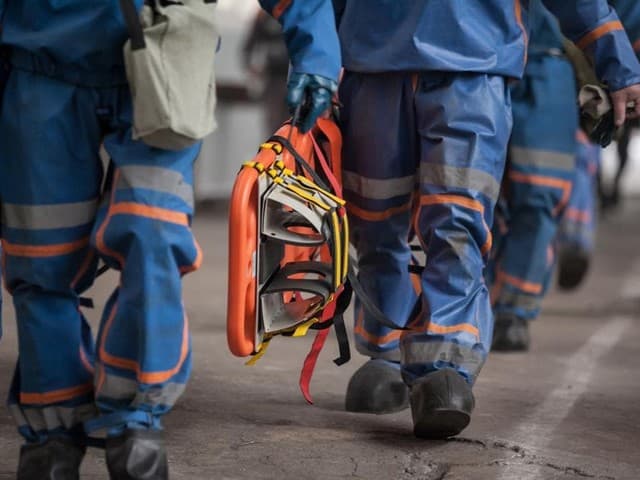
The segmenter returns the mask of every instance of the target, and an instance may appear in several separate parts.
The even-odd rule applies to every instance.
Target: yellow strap
[[[312,318],[312,319],[298,326],[294,331],[292,335],[294,337],[300,337],[305,336],[308,332],[308,331],[313,324],[317,323],[318,320],[316,318]]]
[[[254,366],[264,355],[265,354],[270,342],[271,338],[266,338],[263,342],[260,347],[260,348],[256,354],[251,357],[245,364],[245,366]]]

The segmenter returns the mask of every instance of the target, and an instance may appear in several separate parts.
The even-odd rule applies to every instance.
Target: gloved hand
[[[314,75],[303,73],[291,73],[287,86],[288,90],[287,101],[289,107],[292,113],[299,107],[301,107],[300,114],[298,121],[298,126],[303,133],[309,131],[313,126],[320,115],[330,107],[332,98],[337,89],[337,84],[334,80],[318,75]]]

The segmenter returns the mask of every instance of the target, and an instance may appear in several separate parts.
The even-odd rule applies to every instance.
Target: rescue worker
[[[572,188],[571,196],[560,223],[557,237],[554,243],[557,258],[558,270],[558,286],[563,289],[568,290],[574,289],[581,284],[588,270],[594,248],[596,213],[595,197],[596,191],[596,180],[599,168],[601,149],[599,145],[592,144],[584,132],[579,130],[577,135],[578,145],[578,152],[576,158],[576,173]]]
[[[633,131],[638,129],[640,122],[636,120],[627,123],[623,126],[617,140],[618,164],[611,189],[606,189],[601,185],[601,199],[603,210],[614,208],[619,204],[621,180],[628,162],[629,154],[629,145]],[[640,56],[640,2],[633,0],[609,0],[609,3],[616,9],[635,51],[638,56]]]
[[[421,437],[442,438],[455,435],[467,427],[474,404],[472,389],[491,345],[493,323],[489,294],[482,275],[491,245],[491,227],[512,123],[508,79],[522,76],[526,46],[525,17],[519,1],[452,2],[448,0],[335,0],[345,73],[340,86],[341,124],[344,138],[343,181],[358,258],[359,277],[366,290],[388,317],[411,329],[403,332],[386,329],[357,303],[355,333],[358,351],[371,358],[351,377],[346,396],[346,408],[352,411],[378,413],[399,410],[411,404],[415,435]],[[560,20],[566,34],[596,59],[598,75],[613,89],[617,124],[624,122],[627,101],[639,99],[640,68],[615,14],[603,0],[544,0],[546,4]],[[427,254],[419,288],[414,289],[408,269],[412,254],[407,241],[413,229]],[[286,0],[279,5],[297,5]]]
[[[494,250],[488,274],[495,319],[492,348],[498,351],[520,351],[529,349],[530,339],[528,323],[538,316],[553,261],[553,245],[559,224],[569,201],[576,172],[575,158],[577,153],[576,133],[578,126],[577,91],[572,65],[563,53],[563,38],[557,21],[539,0],[530,0],[529,5],[529,43],[527,61],[523,78],[511,88],[513,128],[509,145],[505,178],[503,184],[504,208],[499,210],[503,215],[494,225]]]
[[[128,34],[117,0],[65,0],[0,0],[1,43],[10,49],[11,70],[0,115],[0,194],[2,201],[2,239],[6,284],[15,305],[19,342],[19,357],[8,406],[26,443],[21,448],[17,475],[19,480],[75,480],[86,448],[86,432],[106,431],[106,464],[112,479],[168,479],[167,458],[160,431],[162,419],[183,392],[192,367],[188,323],[182,300],[181,276],[198,268],[202,255],[190,228],[193,205],[193,164],[200,145],[177,151],[159,150],[132,139],[132,104],[121,53]],[[285,29],[299,88],[306,88],[313,106],[302,120],[305,125],[313,125],[315,116],[327,108],[339,69],[338,39],[320,20],[324,39],[314,38],[316,15],[331,26],[333,12],[328,2],[319,13],[298,4],[282,17],[291,24]],[[106,304],[95,346],[90,328],[81,312],[81,296],[93,283],[98,257],[120,273],[120,284]],[[110,156],[112,168],[104,195],[100,188],[105,175],[98,154],[101,144]],[[322,64],[316,71],[312,61]],[[144,1],[136,0],[138,10]],[[296,92],[301,101],[303,90]]]

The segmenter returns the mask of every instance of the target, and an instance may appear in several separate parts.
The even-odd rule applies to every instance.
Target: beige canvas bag
[[[141,12],[137,11],[134,0],[120,0],[120,4],[130,36],[124,47],[125,65],[133,102],[133,138],[141,140],[150,146],[171,150],[179,150],[194,144],[216,129],[214,113],[216,101],[214,58],[218,42],[218,33],[215,22],[216,0],[146,0]]]

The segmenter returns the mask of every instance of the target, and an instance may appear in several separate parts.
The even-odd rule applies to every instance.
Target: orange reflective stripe
[[[509,179],[516,182],[525,183],[560,189],[564,192],[558,204],[553,211],[553,215],[556,216],[567,203],[570,197],[572,187],[572,183],[569,181],[556,178],[532,174],[525,174],[514,171],[509,171]]]
[[[563,189],[571,188],[571,184],[569,181],[556,178],[533,174],[525,174],[514,171],[509,172],[509,178],[514,181],[522,183],[527,183],[554,188]]]
[[[203,258],[203,254],[200,246],[197,241],[193,240],[197,251],[197,254],[193,264],[181,267],[180,270],[181,273],[184,274],[192,272],[200,268]]]
[[[399,340],[401,335],[403,332],[400,330],[395,330],[383,336],[376,336],[366,331],[364,327],[364,313],[361,307],[355,322],[354,333],[355,334],[362,337],[368,342],[374,345],[381,346]]]
[[[78,396],[90,393],[93,389],[93,384],[91,383],[84,384],[68,388],[42,393],[20,393],[20,402],[24,404],[43,404],[54,403],[73,399]]]
[[[108,353],[105,346],[109,331],[113,323],[117,310],[117,305],[114,305],[104,329],[100,346],[100,361],[108,365],[136,372],[138,382],[151,384],[158,383],[162,383],[168,380],[178,372],[182,366],[187,356],[189,348],[188,321],[187,316],[184,315],[181,349],[178,361],[174,367],[168,370],[156,372],[143,372],[140,367],[137,361],[115,356]],[[101,369],[98,385],[102,386],[104,379],[104,373]]]
[[[429,333],[440,334],[445,334],[465,332],[474,335],[477,339],[479,336],[479,332],[478,328],[470,324],[466,323],[456,325],[448,326],[443,326],[432,323],[430,323],[427,330]]]
[[[520,0],[514,0],[514,8],[516,20],[517,23],[522,32],[524,40],[524,64],[526,65],[528,58],[528,44],[529,42],[527,30],[524,25],[522,17],[522,6]]]
[[[112,187],[109,203],[106,216],[99,228],[96,234],[96,249],[102,254],[113,257],[120,264],[121,268],[124,267],[125,261],[124,257],[119,253],[107,246],[104,240],[105,231],[112,217],[111,209],[115,199],[115,193],[116,189]],[[120,176],[120,171],[116,169],[113,180],[113,185],[116,185]]]
[[[86,354],[83,347],[81,346],[79,350],[80,358],[83,365],[88,372],[92,374],[94,373],[94,368],[92,364],[91,364],[86,356]]]
[[[74,289],[78,282],[87,271],[89,268],[95,256],[94,250],[90,250],[84,260],[76,275],[69,286]]]
[[[586,210],[580,210],[574,207],[569,207],[565,212],[565,217],[576,222],[587,223],[590,221],[591,217],[590,211]]]
[[[120,202],[111,205],[109,210],[110,216],[121,214],[133,215],[167,222],[181,225],[188,226],[188,216],[184,213],[162,208],[149,206],[131,202]]]
[[[580,49],[584,49],[597,40],[611,31],[624,30],[622,23],[618,20],[614,20],[606,23],[598,27],[580,39],[575,43]]]
[[[184,363],[189,351],[189,338],[188,319],[185,313],[183,319],[183,328],[181,350],[179,360],[173,368],[165,371],[155,372],[142,372],[138,370],[138,378],[141,382],[149,384],[162,383],[168,380],[176,374],[177,374]]]
[[[541,284],[530,282],[508,274],[501,270],[497,272],[498,281],[507,283],[527,293],[536,295],[542,293],[543,287]]]
[[[484,207],[479,201],[456,195],[446,194],[434,194],[430,195],[422,195],[420,199],[420,205],[425,206],[425,205],[450,204],[454,204],[477,211],[484,215]]]
[[[411,202],[379,212],[362,209],[352,204],[347,204],[347,209],[349,213],[367,221],[381,221],[386,220],[395,215],[406,212],[410,210],[412,202]]]
[[[412,75],[411,73],[411,78],[412,90],[414,94],[416,92],[418,87],[418,83],[419,77],[417,73],[413,73]]]
[[[51,257],[69,254],[82,249],[89,244],[89,237],[85,237],[83,238],[72,242],[50,245],[28,245],[12,244],[5,240],[2,240],[2,245],[4,252],[9,255],[23,257],[33,257],[37,258],[42,257]]]
[[[293,0],[280,0],[274,7],[272,11],[272,15],[275,19],[279,19],[286,10],[292,3]]]
[[[483,256],[489,253],[492,247],[492,235],[490,230],[484,219],[484,206],[479,201],[456,195],[446,194],[435,194],[431,195],[424,195],[420,197],[420,206],[433,205],[444,205],[453,204],[479,212],[483,217],[483,224],[487,237],[485,242],[481,247],[481,252]],[[418,226],[416,221],[416,232]]]

